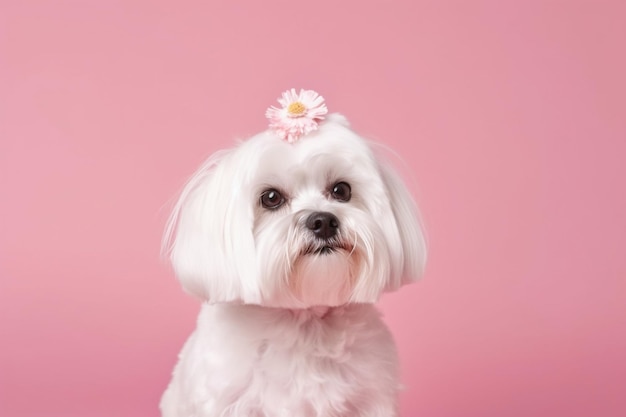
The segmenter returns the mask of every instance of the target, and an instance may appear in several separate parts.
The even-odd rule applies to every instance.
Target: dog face
[[[336,114],[330,116],[318,129],[296,143],[286,143],[269,131],[256,135],[233,149],[220,152],[209,159],[188,182],[169,220],[165,240],[176,274],[187,291],[211,302],[240,302],[274,307],[295,308],[375,302],[382,292],[392,290],[420,276],[425,262],[425,245],[416,210],[408,192],[393,171],[378,160],[366,142],[351,130],[343,117]]]

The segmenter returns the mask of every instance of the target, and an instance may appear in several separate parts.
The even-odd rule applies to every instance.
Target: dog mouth
[[[350,252],[354,249],[351,245],[341,242],[321,242],[317,244],[312,244],[306,247],[302,252],[303,255],[316,255],[321,256],[330,255],[337,252],[342,251]]]
[[[323,247],[314,251],[314,254],[319,255],[325,255],[333,253],[336,249],[335,247],[329,246],[323,246]]]

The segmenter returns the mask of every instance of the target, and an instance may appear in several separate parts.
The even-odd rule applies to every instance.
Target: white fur
[[[210,158],[187,183],[168,223],[165,240],[175,272],[185,289],[204,300],[197,327],[183,349],[172,380],[161,401],[163,417],[270,417],[395,416],[397,382],[396,355],[392,339],[373,305],[383,292],[394,290],[420,276],[425,262],[425,244],[414,204],[398,176],[376,157],[368,143],[352,131],[344,117],[334,114],[315,131],[292,145],[279,139],[268,130]],[[317,211],[334,213],[340,224],[337,235],[331,239],[341,248],[328,254],[313,254],[306,249],[319,243],[305,225],[306,217]],[[275,211],[262,208],[259,196],[270,187],[283,193],[287,202]],[[353,197],[346,203],[330,197],[329,189],[339,181],[350,183]]]

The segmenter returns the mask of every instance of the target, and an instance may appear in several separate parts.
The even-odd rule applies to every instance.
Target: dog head
[[[293,143],[282,140],[271,130],[256,135],[232,149],[219,152],[206,161],[187,183],[169,219],[164,242],[177,276],[186,290],[210,302],[236,302],[286,308],[301,308],[375,302],[383,292],[394,290],[420,276],[424,266],[426,253],[424,238],[415,206],[406,188],[391,168],[377,157],[372,147],[351,129],[343,116],[334,113],[304,138]]]

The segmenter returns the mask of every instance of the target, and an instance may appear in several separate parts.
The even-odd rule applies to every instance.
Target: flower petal
[[[270,122],[270,128],[276,132],[278,136],[290,143],[297,141],[303,136],[317,129],[320,121],[324,120],[324,115],[328,113],[323,97],[313,90],[303,90],[302,88],[298,94],[293,88],[282,93],[282,97],[278,99],[281,108],[270,106],[265,113]],[[298,111],[289,111],[290,106]]]

